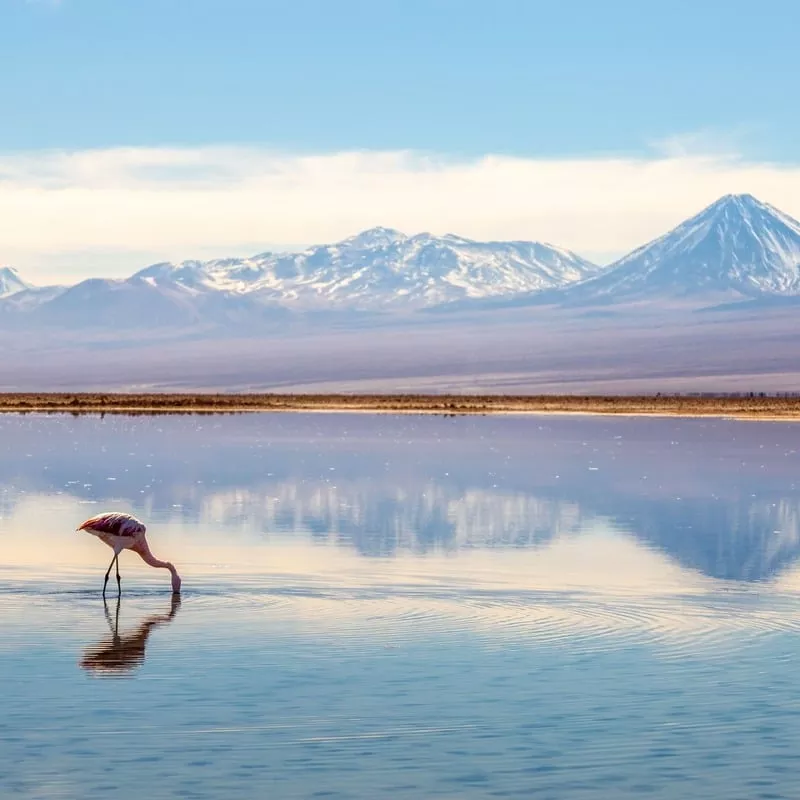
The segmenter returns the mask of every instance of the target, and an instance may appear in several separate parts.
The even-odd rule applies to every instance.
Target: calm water
[[[0,417],[0,798],[490,798],[796,798],[800,753],[800,425],[715,420],[265,414],[223,417]],[[99,594],[111,551],[75,528],[84,518],[107,509],[129,510],[147,521],[152,550],[179,565],[185,585],[180,602],[171,601],[167,574],[122,555],[122,602],[113,587],[106,607]]]

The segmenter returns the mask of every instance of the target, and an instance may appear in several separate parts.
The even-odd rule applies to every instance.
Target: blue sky
[[[54,0],[0,0],[0,103],[11,124],[0,125],[0,148],[79,147],[247,142],[310,150],[410,148],[469,155],[497,152],[539,156],[644,151],[654,141],[699,129],[746,135],[760,156],[798,160],[800,107],[794,100],[799,63],[796,37],[800,16],[797,2],[589,0],[542,2],[534,0]]]
[[[734,156],[742,169],[764,164],[791,174],[767,199],[800,214],[800,198],[788,187],[800,158],[800,104],[795,103],[800,5],[795,2],[576,0],[569,2],[443,0],[0,0],[0,160],[0,199],[14,172],[14,191],[43,191],[40,173],[31,184],[30,173],[38,154],[88,154],[125,149],[156,153],[162,180],[170,168],[163,153],[191,153],[189,169],[205,180],[219,170],[218,160],[204,161],[208,148],[241,148],[242,167],[253,152],[284,154],[293,165],[301,156],[407,152],[434,157],[437,164],[480,164],[487,158],[506,156],[541,163],[637,159],[646,165],[663,157]],[[227,250],[318,241],[376,221],[357,211],[327,227],[310,218],[279,230],[267,226],[234,236],[139,240],[135,249],[122,230],[118,243],[86,235],[81,242],[55,241],[35,248],[0,233],[0,262],[40,265],[77,258],[108,260],[115,251],[130,255],[107,266],[158,256],[185,257]],[[469,217],[419,219],[405,213],[379,222],[400,227],[404,222],[435,230],[446,223],[466,235],[544,237],[575,231],[571,241],[556,243],[602,257],[617,255],[652,231],[646,225],[620,234],[617,242],[591,240],[579,215],[570,226],[539,225],[531,209],[529,226],[483,226]],[[748,183],[740,169],[733,186],[719,182],[651,212],[652,230],[694,212],[717,191],[763,190],[763,182]],[[113,176],[107,176],[105,196],[67,171],[58,178],[108,204]],[[43,207],[26,211],[40,228],[55,198],[48,196]],[[629,189],[631,207],[641,206],[645,175]],[[106,156],[89,169],[93,177],[109,163]],[[223,168],[217,189],[231,181]],[[575,192],[588,189],[578,180]]]

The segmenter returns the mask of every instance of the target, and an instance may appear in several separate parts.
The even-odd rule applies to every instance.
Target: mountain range
[[[566,249],[536,242],[479,242],[450,234],[439,237],[426,233],[410,236],[389,228],[374,228],[334,244],[315,246],[298,253],[263,253],[252,257],[154,264],[125,279],[89,279],[72,286],[33,287],[12,268],[0,268],[0,323],[15,329],[31,324],[78,327],[149,328],[220,324],[244,326],[284,320],[293,313],[316,314],[351,312],[378,314],[530,304],[561,306],[641,303],[710,305],[725,302],[800,298],[800,222],[747,194],[727,195],[662,236],[607,266],[599,266]]]

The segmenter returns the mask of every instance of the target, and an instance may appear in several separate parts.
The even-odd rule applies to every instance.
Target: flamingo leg
[[[102,595],[105,600],[106,589],[107,583],[108,582],[112,566],[113,566],[116,558],[116,554],[115,554],[104,577],[104,581]]]
[[[116,569],[116,578],[118,586],[118,600],[121,595],[121,579],[119,569],[119,564],[118,560],[119,554],[115,557]]]
[[[111,570],[118,558],[118,553],[115,554],[104,577],[103,591],[102,594],[105,599],[105,597],[107,584],[110,576]],[[118,564],[117,566],[117,571],[118,589],[119,587],[119,579]]]

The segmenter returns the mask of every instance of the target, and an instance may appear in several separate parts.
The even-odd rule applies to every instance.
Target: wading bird
[[[121,594],[121,581],[118,562],[119,554],[125,549],[135,552],[150,566],[169,570],[172,577],[172,588],[174,595],[180,592],[181,580],[173,564],[158,559],[152,554],[145,536],[146,528],[142,522],[129,514],[117,512],[106,512],[87,519],[78,527],[77,531],[85,531],[97,537],[115,552],[104,578],[103,597],[105,597],[106,587],[112,567],[116,564],[116,576],[118,587],[118,594]]]

